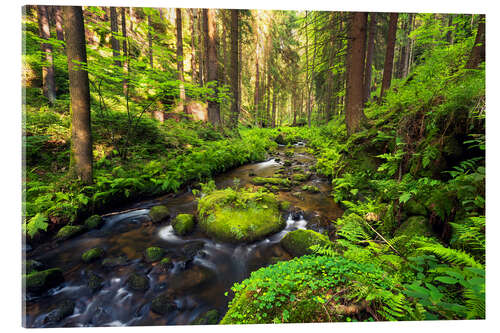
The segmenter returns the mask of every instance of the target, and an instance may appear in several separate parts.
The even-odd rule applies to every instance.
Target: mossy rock
[[[202,314],[190,323],[192,325],[214,325],[218,324],[220,316],[220,314],[216,309],[212,309]]]
[[[104,251],[102,248],[93,248],[89,250],[88,250],[82,254],[81,258],[84,262],[88,263],[95,260],[99,259],[103,257],[105,252]]]
[[[166,270],[167,270],[173,267],[173,263],[171,259],[172,258],[166,257],[160,261],[161,266]]]
[[[292,164],[292,162],[287,160],[288,161],[284,161],[283,165],[286,167],[290,167]]]
[[[93,291],[91,292],[94,292],[98,290],[102,287],[103,282],[103,278],[95,273],[91,271],[87,271],[89,272],[86,272],[87,278],[87,287]]]
[[[127,280],[127,284],[130,289],[137,291],[141,291],[143,292],[149,289],[149,281],[147,277],[136,273],[132,273],[128,278]]]
[[[308,254],[314,254],[309,248],[314,245],[328,246],[333,243],[326,236],[311,230],[304,230],[300,229],[288,233],[280,242],[283,248],[292,255],[298,257]]]
[[[53,268],[42,271],[36,271],[29,274],[23,274],[23,283],[27,291],[32,292],[41,292],[49,289],[58,285],[64,281],[64,278],[62,270],[58,268]]]
[[[114,267],[127,265],[127,258],[123,256],[119,256],[117,257],[113,257],[104,259],[102,262],[102,266],[109,268],[114,268]]]
[[[280,209],[286,211],[288,211],[290,209],[291,205],[292,204],[288,201],[280,201]]]
[[[413,199],[409,199],[404,205],[404,211],[410,216],[414,216],[418,215],[425,216],[428,214],[426,207],[422,204]]]
[[[228,188],[223,190],[218,190],[211,193],[200,199],[198,203],[199,221],[200,228],[208,235],[218,240],[232,243],[249,242],[257,240],[283,229],[286,223],[282,218],[279,209],[279,202],[274,194],[269,192],[244,190],[237,191]]]
[[[165,252],[162,248],[158,247],[150,247],[146,249],[145,254],[145,260],[148,262],[152,262],[159,261],[164,256]]]
[[[85,220],[84,225],[88,230],[101,228],[104,223],[104,222],[103,218],[99,215],[93,215]]]
[[[168,218],[170,215],[169,209],[166,206],[162,205],[159,205],[152,207],[149,212],[149,215],[153,223],[158,223]]]
[[[401,225],[395,232],[394,237],[407,236],[409,240],[415,236],[424,236],[429,237],[433,236],[432,230],[427,218],[424,216],[411,216],[401,224]]]
[[[277,135],[274,141],[279,144],[282,145],[283,145],[287,144],[287,141],[284,135],[282,134],[284,133],[281,133]]]
[[[47,315],[44,319],[44,323],[46,324],[51,323],[55,323],[59,322],[63,319],[73,314],[75,306],[75,302],[71,300],[66,300],[60,303],[59,303],[57,307],[49,313]]]
[[[162,315],[163,315],[167,314],[176,310],[177,308],[176,304],[175,304],[173,295],[169,292],[166,292],[159,295],[152,299],[151,306],[151,310],[155,313]]]
[[[24,264],[25,272],[25,274],[29,274],[33,272],[43,270],[44,266],[41,262],[34,260],[26,260]]]
[[[286,157],[293,157],[294,153],[294,151],[292,150],[286,150],[288,151],[284,151],[286,152],[284,153]]]
[[[266,184],[282,186],[287,187],[291,184],[289,180],[285,178],[271,177],[256,177],[252,178],[251,182],[256,185],[266,185]]]
[[[80,234],[84,231],[84,226],[79,225],[77,226],[70,225],[66,225],[59,230],[55,237],[56,241],[63,241],[71,238],[76,236]]]
[[[301,182],[305,181],[309,179],[311,175],[310,173],[296,173],[292,175],[291,178],[294,181]]]
[[[194,216],[191,214],[178,214],[172,223],[172,226],[176,234],[183,236],[193,231],[195,224]]]
[[[313,185],[304,185],[302,188],[303,191],[306,191],[312,193],[316,193],[320,192],[319,188]]]

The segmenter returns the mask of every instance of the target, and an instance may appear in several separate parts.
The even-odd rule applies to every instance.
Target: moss
[[[150,247],[146,249],[145,254],[145,258],[147,262],[152,262],[159,261],[163,256],[165,252],[162,248],[156,247]]]
[[[401,224],[401,225],[396,231],[394,235],[395,237],[402,236],[407,236],[409,240],[415,236],[422,236],[431,237],[433,234],[427,218],[423,216],[411,216]]]
[[[62,270],[58,268],[53,268],[42,271],[36,271],[29,274],[23,274],[23,283],[27,291],[34,292],[44,291],[58,285],[64,281]]]
[[[103,280],[104,279],[92,271],[88,271],[86,275],[87,275],[87,287],[93,291],[94,292],[98,290],[102,287]]]
[[[313,185],[304,185],[302,188],[303,191],[311,192],[312,193],[316,193],[320,192],[319,188]]]
[[[289,150],[285,151],[285,156],[288,157],[292,157],[294,155],[294,151],[292,150]]]
[[[288,161],[286,161],[282,164],[286,167],[290,167],[292,164],[292,162],[287,160]]]
[[[59,230],[55,237],[55,239],[59,241],[63,241],[69,239],[78,235],[84,231],[84,227],[80,226],[66,225]]]
[[[218,324],[220,316],[219,312],[215,309],[206,312],[202,314],[195,319],[189,324],[196,325],[213,325]]]
[[[279,203],[274,194],[268,192],[243,190],[237,191],[227,188],[228,189],[215,191],[199,200],[198,206],[199,216],[199,224],[201,229],[210,236],[218,240],[235,243],[242,242],[250,242],[264,237],[280,230],[285,226],[285,221],[281,218],[279,210]]]
[[[99,228],[104,224],[104,222],[103,218],[99,215],[93,215],[85,220],[84,225],[88,230]]]
[[[166,219],[170,216],[170,213],[167,207],[163,205],[159,205],[151,208],[149,212],[149,215],[153,223],[158,223]]]
[[[287,144],[287,141],[283,133],[280,133],[276,136],[275,141],[275,142],[281,145],[283,145]]]
[[[81,259],[85,262],[87,263],[101,258],[104,256],[104,250],[101,248],[93,248],[89,250],[88,250],[82,254]]]
[[[44,266],[43,264],[35,260],[26,260],[26,262],[24,264],[25,270],[25,274],[29,274],[36,271],[40,271]]]
[[[405,212],[410,216],[415,215],[419,215],[426,216],[428,213],[426,207],[422,204],[413,199],[411,199],[405,203],[404,208]]]
[[[280,204],[280,209],[286,211],[290,209],[291,205],[292,204],[288,201],[281,201]]]
[[[264,177],[255,177],[251,180],[253,184],[258,185],[263,185],[267,184],[276,185],[287,187],[291,185],[289,180],[285,178],[269,177],[268,178]]]
[[[154,298],[153,299],[151,303],[151,310],[156,313],[162,315],[164,315],[177,309],[173,296],[169,292],[165,292]]]
[[[118,266],[123,266],[127,264],[127,258],[123,257],[124,256],[121,256],[117,257],[107,258],[102,261],[102,265],[106,267],[111,268]]]
[[[136,273],[132,273],[128,278],[127,280],[127,284],[130,289],[137,291],[143,291],[143,292],[149,289],[149,281],[147,277]]]
[[[172,223],[173,228],[176,234],[181,235],[185,235],[193,231],[195,225],[194,216],[191,214],[178,214]]]
[[[321,234],[311,230],[297,230],[290,232],[282,239],[280,243],[287,252],[294,256],[299,257],[304,255],[314,253],[310,249],[311,246],[316,245],[328,246],[328,245],[332,244],[327,236]]]
[[[293,181],[303,182],[304,181],[308,180],[311,175],[310,173],[296,173],[291,176],[291,177]]]
[[[167,257],[164,257],[160,262],[161,266],[165,269],[167,270],[173,267],[173,264],[171,258]]]

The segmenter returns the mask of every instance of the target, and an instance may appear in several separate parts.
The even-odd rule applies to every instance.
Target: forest
[[[62,327],[404,321],[485,319],[485,111],[485,14],[467,14],[312,11],[26,5],[22,13],[23,165],[22,195],[23,327]]]

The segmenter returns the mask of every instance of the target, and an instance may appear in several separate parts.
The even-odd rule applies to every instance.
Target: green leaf
[[[439,276],[434,279],[443,283],[450,284],[455,284],[459,281],[451,277],[447,276]]]

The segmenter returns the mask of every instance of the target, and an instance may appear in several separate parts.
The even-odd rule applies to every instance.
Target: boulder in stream
[[[36,271],[40,271],[43,270],[44,266],[41,262],[34,260],[30,259],[32,260],[26,260],[23,266],[24,266],[25,271],[24,272],[25,274],[29,274]]]
[[[123,256],[119,256],[117,257],[113,257],[107,258],[102,261],[102,265],[105,267],[110,268],[114,268],[114,267],[127,265],[127,258]]]
[[[177,308],[176,303],[175,305],[173,294],[167,291],[159,295],[154,298],[153,299],[151,303],[151,310],[155,313],[162,315],[168,314],[168,313],[176,310]]]
[[[85,220],[84,225],[88,230],[101,228],[100,227],[104,224],[104,222],[103,218],[99,215],[93,215],[91,216]]]
[[[127,286],[131,289],[137,291],[143,291],[143,292],[149,289],[149,281],[147,277],[136,273],[133,273],[128,277],[127,282]]]
[[[159,261],[164,256],[165,252],[162,248],[158,247],[150,247],[146,249],[145,254],[145,260],[148,262],[152,262]]]
[[[287,233],[280,243],[284,249],[292,255],[298,257],[308,254],[313,254],[313,252],[310,248],[311,246],[316,245],[328,246],[332,244],[328,237],[326,236],[311,230],[306,230],[300,229]]]
[[[193,230],[195,226],[195,222],[194,217],[192,214],[178,214],[174,220],[172,222],[172,226],[176,234],[183,236],[189,233]]]
[[[212,309],[200,315],[194,320],[189,324],[194,325],[217,325],[220,319],[220,314],[216,309]]]
[[[78,225],[66,225],[59,230],[55,237],[56,241],[63,241],[71,238],[76,236],[80,234],[85,230],[84,226]]]
[[[199,221],[200,228],[207,234],[217,240],[234,243],[249,242],[261,239],[270,234],[275,233],[284,228],[286,223],[281,216],[279,208],[279,202],[273,193],[261,191],[254,191],[250,189],[242,189],[238,191],[229,188],[222,190],[216,190],[200,199],[198,203]]]
[[[87,282],[87,287],[93,292],[97,291],[98,290],[102,287],[103,282],[103,278],[92,271],[88,271],[86,272]]]
[[[47,290],[58,285],[64,281],[63,273],[60,268],[51,268],[46,270],[40,271],[35,271],[28,274],[23,274],[23,284],[28,292],[42,292]]]
[[[65,300],[59,304],[58,305],[55,309],[48,313],[46,317],[44,319],[44,323],[46,324],[51,323],[55,323],[59,322],[63,319],[73,314],[75,306],[75,302],[71,300]]]
[[[163,205],[159,205],[152,207],[149,212],[149,215],[153,223],[158,223],[166,219],[170,216],[170,213],[167,207]]]
[[[289,187],[291,183],[289,182],[291,181],[286,178],[270,177],[255,177],[250,181],[255,185],[267,185],[265,184],[276,185],[285,187]]]
[[[81,259],[86,263],[88,263],[101,258],[104,256],[104,250],[101,248],[93,248],[89,250],[88,250],[82,254]]]

